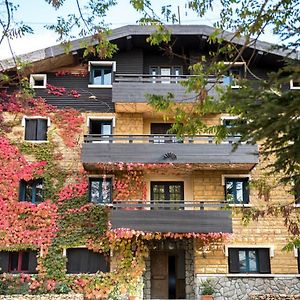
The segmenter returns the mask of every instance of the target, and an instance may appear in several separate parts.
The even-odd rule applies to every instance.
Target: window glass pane
[[[43,184],[41,180],[40,180],[36,182],[36,189],[35,202],[38,203],[43,201]]]
[[[249,250],[249,272],[257,272],[258,268],[257,267],[257,258],[256,251],[254,250]]]
[[[112,73],[111,69],[104,69],[104,76],[103,81],[104,79],[103,84],[106,85],[111,85],[112,79]]]
[[[159,185],[155,184],[157,185],[153,185],[153,199],[151,200],[165,200],[165,189],[164,185]]]
[[[102,132],[100,133],[105,134],[106,134],[110,135],[111,133],[111,124],[102,124]]]
[[[18,264],[19,252],[11,252],[10,255],[10,267],[9,271],[15,272],[13,271],[18,271]]]
[[[101,191],[100,181],[96,181],[94,180],[90,182],[90,201],[94,203],[98,203],[100,201],[100,197]]]
[[[111,195],[111,180],[109,179],[105,179],[107,180],[102,180],[102,193],[101,202],[104,203],[110,203],[112,202]]]
[[[244,185],[243,182],[239,181],[237,181],[236,184],[236,197],[235,202],[237,203],[241,203],[245,202],[243,200],[243,189]]]
[[[240,272],[247,272],[247,268],[246,255],[246,251],[244,250],[240,250],[239,253],[239,266]]]
[[[93,72],[93,84],[97,85],[101,85],[102,83],[102,69],[98,68],[99,69],[94,69]]]
[[[22,252],[20,253],[21,257],[21,270],[24,271],[28,271],[29,267],[29,252],[25,251],[27,252]]]
[[[231,203],[235,202],[234,201],[234,192],[233,194],[234,185],[233,181],[227,180],[226,183],[226,200]]]
[[[25,191],[25,201],[32,202],[33,196],[33,189],[32,182],[26,182]]]

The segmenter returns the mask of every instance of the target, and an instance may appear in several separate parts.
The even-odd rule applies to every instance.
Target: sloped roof
[[[53,46],[38,50],[22,55],[17,57],[22,61],[32,63],[51,58],[64,54],[66,50],[59,44]],[[155,31],[155,27],[151,26],[127,25],[112,30],[108,38],[111,41],[127,36],[142,35],[149,35]],[[166,28],[171,31],[173,35],[200,35],[209,36],[216,30],[213,27],[205,25],[167,25]],[[261,51],[283,57],[289,55],[290,58],[295,59],[299,59],[300,53],[290,53],[290,51],[285,51],[277,49],[275,44],[261,41],[257,41],[255,44],[255,50]],[[93,44],[97,43],[92,40],[91,36],[71,41],[70,52],[83,48],[82,44],[89,41]],[[225,32],[221,34],[225,40],[234,42],[239,45],[243,45],[245,41],[245,38],[233,38],[233,33]],[[3,70],[14,68],[15,64],[13,58],[9,58],[0,61],[0,68]]]

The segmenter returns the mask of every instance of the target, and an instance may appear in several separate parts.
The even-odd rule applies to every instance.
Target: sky
[[[23,54],[57,44],[57,34],[48,30],[43,26],[57,23],[56,22],[57,16],[64,15],[65,17],[68,13],[76,11],[76,0],[65,0],[64,4],[60,9],[56,10],[44,0],[14,0],[13,3],[20,6],[14,14],[14,20],[18,22],[22,21],[30,26],[34,30],[34,34],[29,34],[22,38],[18,38],[11,41],[12,50],[17,55]],[[186,9],[185,5],[188,0],[153,0],[153,6],[159,13],[161,5],[169,4],[171,3],[173,10],[177,11],[179,6],[181,20],[181,24],[196,24],[211,25],[218,20],[217,15],[218,17],[219,7],[214,7],[214,10],[207,15],[200,19],[196,14]],[[134,10],[130,4],[130,0],[119,0],[117,5],[111,8],[106,18],[107,23],[111,24],[110,27],[113,28],[120,27],[126,25],[136,24],[136,22],[141,16]],[[0,60],[12,56],[7,42],[5,39],[0,46]],[[275,42],[271,35],[266,35],[263,39],[267,41]],[[86,0],[80,0],[80,4],[83,6]],[[0,17],[4,17],[2,13],[0,10]]]

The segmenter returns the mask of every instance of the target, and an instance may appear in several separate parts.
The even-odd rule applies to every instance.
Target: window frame
[[[225,245],[225,255],[228,259],[228,274],[236,276],[252,275],[260,276],[258,275],[272,274],[271,267],[271,258],[274,257],[274,246],[268,245],[254,245],[256,246],[248,245]],[[244,271],[240,271],[239,260],[239,251],[247,251],[249,254],[249,251],[256,251],[256,262],[257,260],[256,267],[257,271],[250,271],[248,270]],[[238,266],[234,265],[234,257],[230,257],[231,253],[238,257]],[[268,259],[267,266],[265,263],[267,258]],[[267,254],[265,257],[261,254]],[[239,270],[236,270],[237,266]],[[235,253],[231,251],[236,251]],[[249,261],[248,264],[249,266]]]
[[[224,62],[225,67],[226,66],[230,66],[227,72],[230,72],[230,69],[235,67],[239,67],[240,66],[243,70],[242,79],[246,78],[246,62]],[[223,85],[228,86],[229,86],[233,89],[238,89],[242,87],[238,84],[233,84],[232,86],[232,82],[234,82],[234,79],[231,79],[229,84],[225,84],[223,81]],[[228,75],[224,75],[223,79],[224,81],[224,78],[232,78],[232,76]]]
[[[228,195],[227,188],[227,182],[228,180],[232,180],[236,182],[239,181],[247,182],[249,187],[250,176],[245,174],[241,175],[228,174],[226,175],[222,175],[222,184],[224,187],[224,194],[226,203],[227,203],[232,206],[249,206],[250,204],[250,189],[248,188],[249,189],[244,188],[244,183],[243,186],[243,202],[236,202],[236,196],[233,202],[229,202],[227,199],[227,193]]]
[[[95,272],[69,272],[68,268],[68,260],[66,265],[67,274],[95,274],[100,271],[101,272],[109,272],[110,270],[110,264],[109,255],[105,255],[102,253],[92,252],[94,251],[90,250],[85,246],[77,246],[79,247],[75,247],[65,248],[63,250],[63,256],[67,258],[67,261],[68,259],[68,251],[71,250],[84,250],[102,256],[106,261],[106,270],[98,270]]]
[[[19,194],[19,201],[22,202],[27,202],[31,203],[36,204],[40,203],[44,201],[44,189],[42,186],[42,200],[41,202],[37,202],[36,199],[37,194],[37,190],[36,186],[39,184],[40,184],[44,185],[42,177],[37,179],[33,179],[28,181],[22,180],[20,181]],[[28,185],[32,185],[32,190],[31,201],[26,200],[26,189]]]
[[[24,134],[23,139],[25,142],[36,143],[47,143],[48,141],[48,129],[51,125],[51,122],[49,117],[37,116],[23,116],[21,123],[21,124],[24,128]],[[46,139],[41,140],[35,139],[26,139],[26,127],[27,121],[31,121],[29,120],[36,120],[37,122],[35,135],[37,139],[38,133],[37,135],[38,125],[38,120],[46,120],[46,129],[45,136],[46,134]]]
[[[290,81],[290,89],[293,90],[300,90],[300,85],[298,86],[294,86],[294,81],[292,78]]]
[[[37,253],[35,250],[27,249],[26,250],[14,251],[7,251],[8,255],[7,270],[8,273],[27,273],[31,274],[36,273],[37,263]],[[13,254],[17,254],[18,258],[17,267],[16,271],[12,269],[12,256]],[[24,253],[28,253],[28,264],[26,269],[23,269],[22,266],[24,257]],[[35,270],[33,272],[33,265]],[[35,258],[33,259],[33,254]]]
[[[114,79],[114,74],[116,71],[116,61],[89,61],[88,64],[89,77],[89,81],[88,88],[112,88],[112,86]],[[99,69],[103,70],[107,68],[107,69],[111,69],[111,84],[96,84],[92,83],[92,78],[94,78],[94,76],[92,75],[95,69]],[[103,80],[104,76],[103,72],[101,72],[101,81]]]
[[[30,78],[29,80],[31,88],[36,89],[45,89],[47,85],[47,74],[30,74]],[[42,86],[40,85],[35,85],[35,81],[38,80],[43,80],[43,84]]]
[[[179,202],[179,203],[183,205],[182,208],[184,208],[184,181],[150,181],[150,203],[155,206],[150,208],[154,210],[155,210],[156,201],[162,201],[165,203],[163,204],[169,204],[169,206],[163,208],[167,210],[174,209],[176,210],[181,209],[180,206],[176,205],[176,201],[175,204],[175,208],[173,207],[172,209],[172,204],[174,201],[174,199],[170,199],[170,193],[169,188],[171,185],[175,185],[180,186],[180,194],[181,198]],[[154,187],[155,185],[159,185],[164,186],[164,193],[165,199],[163,200],[155,200],[154,197]],[[160,208],[159,207],[160,202],[158,202],[156,207]],[[165,190],[167,186],[168,190]]]
[[[91,182],[96,181],[102,181],[103,183],[103,177],[95,176],[91,176],[89,177],[88,190],[88,199],[89,203],[92,203],[96,205],[106,205],[111,206],[113,203],[113,177],[111,176],[106,177],[105,179],[110,182],[110,188],[109,195],[110,201],[108,202],[95,202],[91,201]],[[102,186],[101,188],[101,196],[102,194]]]

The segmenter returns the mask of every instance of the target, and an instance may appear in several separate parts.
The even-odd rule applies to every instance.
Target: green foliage
[[[215,291],[215,289],[214,289],[212,280],[206,279],[208,280],[203,280],[200,284],[201,290],[201,294],[204,295],[213,295]]]

